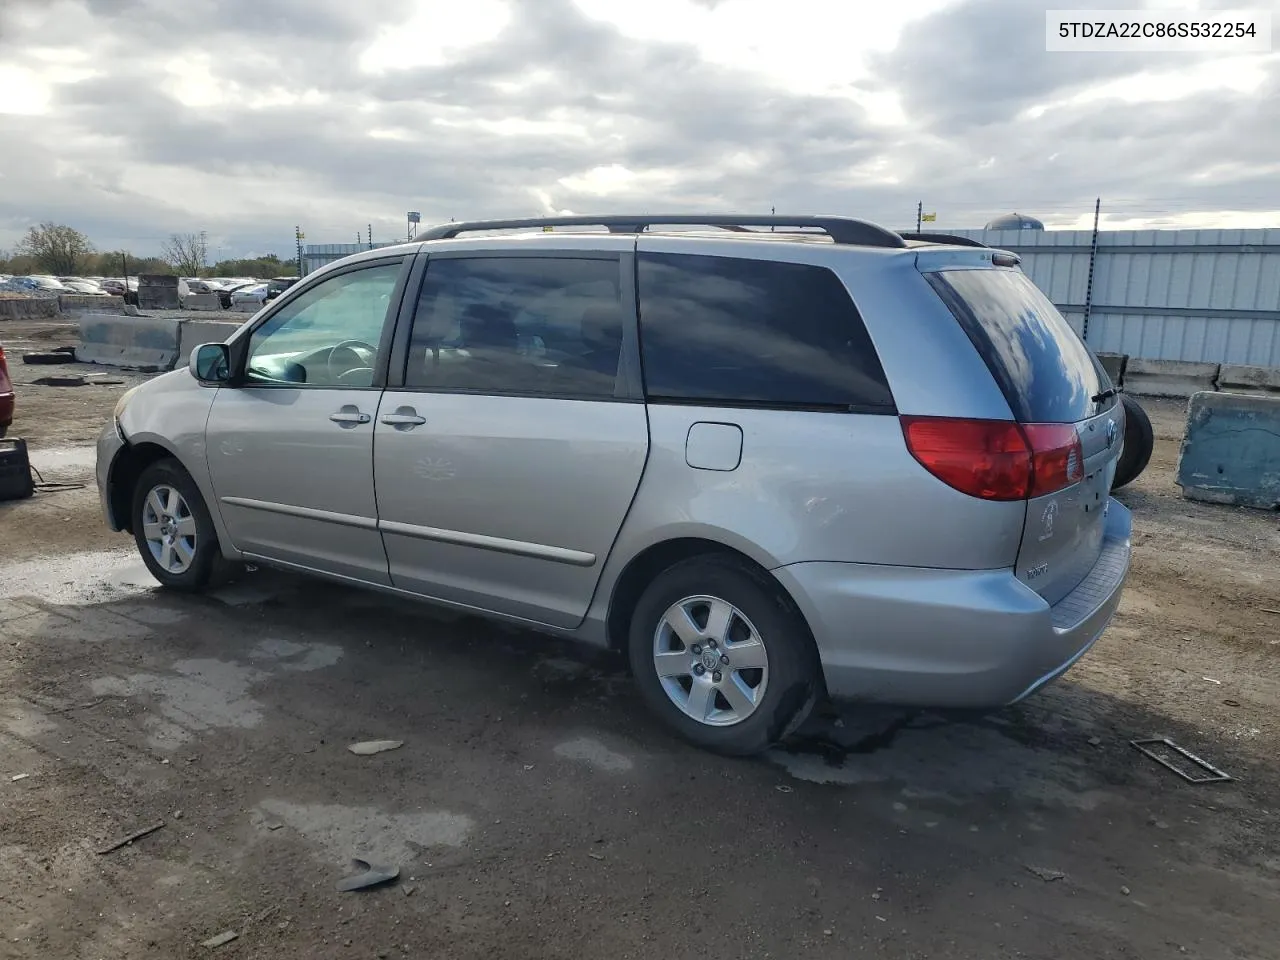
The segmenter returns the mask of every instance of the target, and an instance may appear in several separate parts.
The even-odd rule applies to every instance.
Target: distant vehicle
[[[53,294],[70,292],[68,288],[54,277],[41,275],[34,275],[30,276],[14,278],[24,286],[36,292],[49,293]]]
[[[61,281],[70,291],[79,295],[106,296],[107,292],[99,285],[86,280],[74,279]]]
[[[218,296],[220,309],[231,309],[231,295],[224,285],[214,280],[192,280],[186,282],[190,293],[206,295],[212,294]]]
[[[299,277],[275,277],[268,281],[266,299],[270,300],[274,299],[299,281]]]
[[[264,305],[268,297],[268,287],[265,283],[251,284],[235,290],[231,294],[231,308],[236,309],[243,309],[253,305],[255,309]]]
[[[9,375],[5,353],[2,345],[0,345],[0,437],[4,437],[13,420],[15,405],[15,397],[12,383]]]

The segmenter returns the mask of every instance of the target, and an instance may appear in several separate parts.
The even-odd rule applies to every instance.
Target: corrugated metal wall
[[[331,244],[304,245],[302,249],[303,271],[304,275],[313,272],[323,266],[349,255],[371,249],[370,245],[366,243],[357,244],[351,243]],[[372,249],[396,245],[405,241],[373,243]]]
[[[1200,361],[1280,367],[1280,229],[1252,230],[1110,231],[1100,232],[1087,341],[1098,352],[1125,353],[1139,358]],[[1022,255],[1023,268],[1079,331],[1083,327],[1090,256],[1091,231],[1012,231],[950,230]],[[369,247],[351,243],[304,246],[304,273]]]
[[[1280,229],[1254,230],[1110,231],[1100,232],[1087,341],[1097,350],[1150,359],[1203,361],[1280,367]],[[1084,319],[1091,231],[1006,231],[956,230],[952,232],[1021,254],[1025,271],[1079,330]]]

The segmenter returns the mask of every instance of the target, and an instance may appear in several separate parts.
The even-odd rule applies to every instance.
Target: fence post
[[[1092,301],[1092,297],[1098,240],[1100,205],[1100,197],[1095,200],[1095,215],[1090,249],[1088,275],[1081,334],[1082,339],[1087,343]]]

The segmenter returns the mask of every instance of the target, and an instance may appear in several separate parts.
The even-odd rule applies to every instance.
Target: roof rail
[[[986,248],[987,245],[977,240],[967,237],[942,233],[926,232],[900,232],[901,237],[905,240],[915,240],[924,242]]]
[[[417,236],[418,240],[452,239],[464,233],[539,227],[548,228],[559,226],[604,226],[612,233],[639,233],[652,226],[670,225],[713,226],[736,232],[752,232],[749,227],[817,228],[825,232],[836,244],[898,248],[906,247],[905,242],[899,234],[870,222],[851,218],[824,216],[733,215],[714,214],[706,215],[676,214],[672,215],[636,215],[568,216],[520,219],[454,222],[432,226]]]

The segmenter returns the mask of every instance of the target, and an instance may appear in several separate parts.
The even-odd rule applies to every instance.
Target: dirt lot
[[[53,958],[698,957],[1279,957],[1274,916],[1280,889],[1280,611],[1280,532],[1275,515],[1186,503],[1172,482],[1181,431],[1181,405],[1150,403],[1159,441],[1151,468],[1122,498],[1136,511],[1137,545],[1130,586],[1115,625],[1066,679],[1026,704],[978,722],[851,706],[817,721],[768,759],[735,762],[705,755],[672,740],[648,718],[617,665],[536,637],[367,595],[261,572],[204,599],[156,592],[126,539],[104,533],[92,487],[48,491],[0,510],[0,907],[0,956]],[[18,364],[20,434],[51,481],[89,480],[92,439],[127,383],[81,388],[35,388],[22,383],[47,371]],[[1129,739],[1167,735],[1234,775],[1235,782],[1193,786],[1136,753]],[[338,893],[334,886],[360,854],[401,867],[397,883],[365,893]],[[62,343],[71,331],[0,326],[11,356],[31,337]],[[379,737],[405,741],[393,752],[357,757],[346,746]],[[108,843],[162,821],[165,826],[128,846],[100,855]],[[200,943],[227,930],[239,937],[215,949]]]

